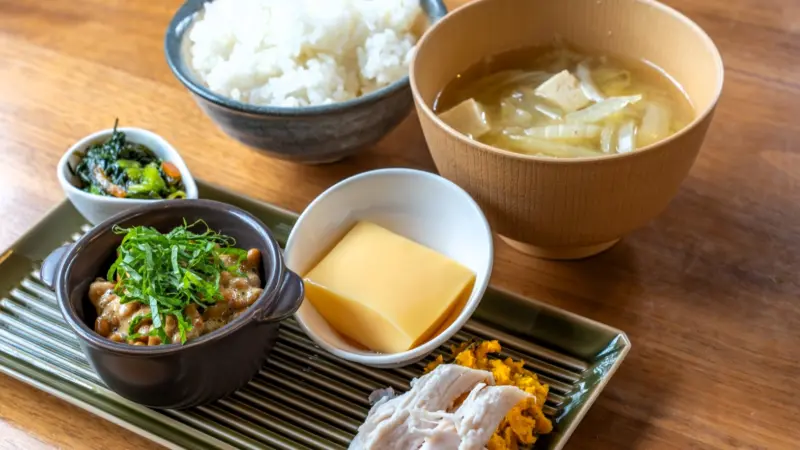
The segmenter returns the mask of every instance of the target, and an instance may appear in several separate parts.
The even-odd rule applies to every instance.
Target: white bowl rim
[[[433,180],[464,198],[466,202],[477,214],[480,219],[488,246],[489,260],[485,276],[481,282],[474,285],[470,297],[459,315],[448,328],[423,344],[405,352],[386,354],[374,354],[367,355],[354,353],[332,345],[315,334],[304,322],[297,311],[294,315],[301,329],[320,347],[337,357],[369,366],[386,368],[399,366],[417,361],[431,353],[452,337],[465,325],[479,305],[489,285],[494,260],[493,236],[489,223],[477,202],[463,189],[451,181],[437,174],[420,170],[404,168],[387,168],[364,172],[345,179],[333,185],[313,200],[298,218],[290,234],[283,254],[288,256],[293,245],[293,235],[313,208],[334,192],[347,184],[354,183],[366,178],[394,175],[421,177]]]
[[[62,156],[57,165],[56,172],[59,183],[68,195],[74,195],[80,200],[106,204],[124,204],[132,207],[158,201],[162,201],[165,199],[138,199],[120,198],[96,195],[84,191],[75,186],[65,175],[65,170],[71,156],[77,151],[85,150],[91,142],[112,134],[115,129],[109,128],[92,133],[82,138],[70,147]],[[198,189],[195,181],[178,151],[163,137],[151,131],[135,127],[118,127],[117,130],[125,133],[132,141],[136,143],[136,135],[149,137],[159,142],[160,146],[173,158],[177,158],[181,164],[177,165],[186,190],[186,198],[193,199],[198,199]]]

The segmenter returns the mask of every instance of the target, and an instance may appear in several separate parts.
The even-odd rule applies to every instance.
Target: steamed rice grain
[[[417,36],[416,30],[421,13],[418,0],[215,0],[206,4],[203,14],[195,23],[189,34],[190,64],[209,89],[221,95],[249,104],[293,107],[328,104],[352,99],[388,85],[406,76]]]

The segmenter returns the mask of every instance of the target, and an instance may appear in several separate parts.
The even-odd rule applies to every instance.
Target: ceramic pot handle
[[[40,271],[40,276],[45,285],[52,290],[55,291],[57,276],[62,264],[63,259],[68,250],[72,247],[73,244],[65,244],[51,252],[45,259],[42,264]]]
[[[289,318],[298,310],[304,299],[304,285],[302,280],[298,275],[291,271],[286,271],[274,304],[262,313],[258,320],[261,323],[276,323]]]

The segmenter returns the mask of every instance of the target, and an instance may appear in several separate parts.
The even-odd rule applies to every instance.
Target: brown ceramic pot
[[[79,338],[79,342],[90,364],[109,388],[129,400],[152,407],[178,409],[201,405],[225,396],[246,384],[262,366],[276,341],[280,321],[290,317],[301,304],[303,297],[303,283],[297,275],[285,268],[280,248],[264,224],[249,213],[227,204],[208,200],[185,200],[180,202],[158,202],[121,213],[99,224],[74,244],[60,248],[48,257],[42,267],[42,278],[55,292],[63,317]],[[152,226],[164,233],[184,223],[202,219],[214,230],[235,238],[238,248],[258,248],[262,254],[261,277],[264,291],[260,298],[241,315],[220,329],[186,343],[154,346],[135,346],[111,341],[95,333],[92,326],[96,313],[88,298],[89,284],[99,276],[104,276],[123,237],[112,232],[113,225],[125,227],[141,225]]]

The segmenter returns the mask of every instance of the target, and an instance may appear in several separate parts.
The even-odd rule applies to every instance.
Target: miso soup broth
[[[623,57],[582,50],[560,44],[544,47],[526,48],[492,56],[471,67],[446,86],[435,102],[434,111],[450,126],[471,138],[492,146],[524,154],[562,158],[585,157],[630,152],[666,138],[688,125],[694,119],[694,109],[681,87],[659,69],[646,62]]]

